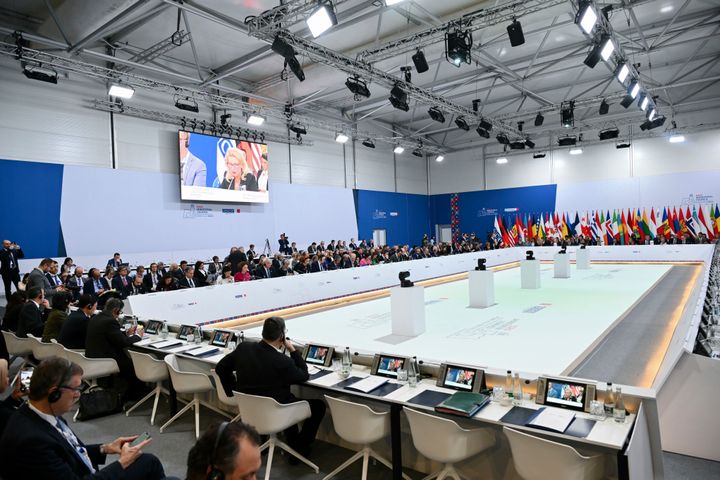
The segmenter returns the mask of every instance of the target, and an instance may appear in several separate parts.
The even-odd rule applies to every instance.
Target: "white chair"
[[[14,385],[20,373],[27,364],[30,363],[30,357],[33,352],[33,340],[29,338],[22,338],[18,337],[12,332],[3,330],[2,332],[10,358],[8,364],[11,365],[18,358],[24,359],[10,385]]]
[[[571,446],[530,435],[504,426],[503,430],[509,441],[514,467],[518,474],[525,480],[543,480],[547,478],[548,472],[552,472],[552,480],[593,480],[603,478],[604,474],[605,459],[603,454],[588,456],[582,455]]]
[[[83,370],[82,380],[89,386],[92,387],[97,385],[97,379],[119,373],[119,368],[115,359],[109,358],[87,358],[84,354],[63,347],[62,351],[65,358],[70,361],[79,365]],[[79,412],[79,408],[73,417],[73,421],[76,421]]]
[[[190,409],[194,409],[195,415],[195,426],[196,438],[200,437],[200,412],[199,410],[201,405],[226,417],[231,418],[228,414],[218,409],[199,398],[200,394],[212,391],[214,388],[207,374],[180,368],[176,354],[164,356],[164,360],[168,368],[171,381],[174,388],[177,393],[192,394],[194,399],[184,407],[175,415],[163,425],[159,428],[161,433],[172,423]]]
[[[31,341],[33,356],[39,361],[55,356],[64,357],[63,347],[57,343],[45,343],[40,339],[28,333],[28,337]]]
[[[369,460],[373,458],[392,470],[392,463],[377,454],[369,445],[389,435],[390,431],[390,423],[389,412],[376,412],[366,405],[355,403],[325,395],[331,414],[336,433],[344,440],[351,443],[362,445],[362,449],[326,476],[323,480],[329,480],[359,459],[363,459],[362,474],[362,480],[366,480]],[[410,480],[408,476],[403,473],[403,478]]]
[[[435,478],[439,480],[450,477],[459,480],[463,478],[455,469],[454,464],[469,458],[495,445],[495,437],[493,431],[488,428],[481,428],[468,430],[461,427],[454,421],[411,409],[404,408],[410,427],[414,446],[426,458],[445,464],[443,469],[424,478],[424,480],[429,480]]]
[[[154,401],[151,416],[151,425],[154,425],[154,421],[157,409],[158,403],[161,393],[169,395],[168,390],[163,387],[163,381],[169,378],[168,368],[165,362],[157,359],[151,355],[138,352],[132,350],[128,350],[137,378],[141,381],[149,383],[155,383],[155,388],[142,399],[125,412],[127,417],[133,411],[147,400],[154,397]]]
[[[239,407],[237,399],[233,396],[231,397],[227,395],[220,379],[215,370],[216,369],[211,369],[210,374],[214,382],[217,393],[218,398],[220,402],[227,406],[231,408],[233,412],[238,410],[238,414],[230,421],[233,422],[240,420],[241,416],[239,412]]]
[[[269,439],[260,448],[261,452],[269,447],[269,450],[264,480],[269,480],[275,447],[279,448],[287,452],[313,469],[315,473],[319,473],[319,467],[305,457],[277,438],[277,433],[301,422],[311,416],[310,404],[306,401],[300,401],[288,404],[280,404],[274,398],[246,394],[234,391],[233,395],[238,398],[238,403],[243,416],[243,422],[253,426],[262,435],[268,435]]]

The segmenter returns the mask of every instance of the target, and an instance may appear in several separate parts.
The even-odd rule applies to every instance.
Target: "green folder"
[[[457,392],[436,406],[435,411],[442,413],[446,413],[453,414],[465,417],[472,417],[490,401],[490,397],[484,394],[469,392]]]

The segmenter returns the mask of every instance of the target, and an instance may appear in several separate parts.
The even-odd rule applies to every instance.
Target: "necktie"
[[[122,279],[123,285],[126,286],[127,286],[127,282],[126,277],[121,277]]]
[[[95,288],[96,292],[97,292],[102,289],[101,285],[99,281],[100,280],[95,280]]]
[[[189,282],[190,287],[193,288],[194,288],[194,283],[192,279],[190,279]]]
[[[95,471],[86,449],[81,445],[73,432],[58,418],[55,423],[57,428],[63,436],[73,448],[78,456],[88,468],[91,473],[94,473]]]
[[[9,268],[12,270],[14,270],[15,266],[14,265],[14,256],[12,252],[9,252]]]

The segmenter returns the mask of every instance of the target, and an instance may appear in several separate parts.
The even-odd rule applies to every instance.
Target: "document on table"
[[[386,378],[371,375],[344,388],[354,390],[356,390],[364,393],[368,393],[384,384],[388,382],[388,379]]]
[[[134,344],[136,346],[144,346],[158,340],[155,338],[146,338],[144,339],[139,341]]]
[[[218,351],[219,350],[217,347],[213,346],[205,346],[197,348],[184,352],[187,354],[193,356],[201,356]]]
[[[177,347],[171,348],[166,351],[169,353],[179,353],[198,348],[198,346],[194,344],[185,344],[187,345],[182,345]]]
[[[575,417],[575,413],[571,411],[554,408],[542,408],[536,416],[526,424],[530,426],[562,433],[566,430]]]
[[[151,343],[147,346],[150,346],[156,348],[161,349],[176,345],[183,343],[181,340],[173,339],[171,340],[164,340],[159,342]]]

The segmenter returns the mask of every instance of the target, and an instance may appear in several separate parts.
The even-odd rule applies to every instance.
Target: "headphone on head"
[[[56,389],[48,393],[47,399],[50,404],[56,403],[61,397],[62,393],[61,389],[64,387],[67,382],[69,382],[72,375],[72,362],[66,360],[67,362],[65,370],[59,381]]]
[[[217,468],[215,464],[217,463],[217,450],[221,440],[223,434],[229,422],[226,421],[221,423],[218,429],[215,440],[211,457],[212,462],[210,471],[207,476],[207,480],[225,480],[225,473]]]

